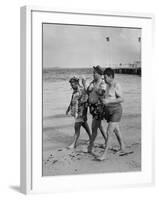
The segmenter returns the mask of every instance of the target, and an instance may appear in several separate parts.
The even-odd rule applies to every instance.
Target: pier
[[[114,68],[115,73],[124,74],[133,74],[141,76],[141,68],[140,67],[138,68]]]
[[[132,63],[127,63],[113,64],[109,65],[111,64],[107,65],[111,67],[114,69],[115,73],[122,74],[132,74],[141,76],[141,62],[139,61],[135,61]]]

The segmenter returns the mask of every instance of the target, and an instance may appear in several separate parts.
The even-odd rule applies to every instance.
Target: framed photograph
[[[152,70],[153,16],[149,14],[123,13],[85,10],[59,10],[47,8],[33,7],[26,6],[21,8],[21,192],[26,193],[34,193],[70,191],[112,187],[150,185],[154,183],[154,142],[153,119]]]

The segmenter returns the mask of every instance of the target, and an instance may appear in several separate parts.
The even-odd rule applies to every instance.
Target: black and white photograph
[[[141,81],[142,77],[141,58],[142,29],[133,27],[102,26],[67,24],[43,23],[42,26],[42,176],[51,176],[83,174],[111,173],[120,172],[132,172],[141,171],[142,167],[141,156],[141,149],[142,145],[141,140]]]

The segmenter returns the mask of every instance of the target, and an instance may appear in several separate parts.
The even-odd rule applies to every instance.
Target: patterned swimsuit
[[[88,96],[84,89],[81,87],[79,87],[78,90],[77,90],[73,92],[71,101],[70,106],[71,114],[74,118],[75,116],[75,122],[82,122],[87,121],[87,116],[88,100]]]
[[[89,87],[88,88],[88,92],[90,87],[92,87],[91,92],[89,94],[89,106],[90,112],[93,118],[97,119],[98,120],[102,120],[104,115],[104,106],[101,102],[100,100],[102,97],[103,96],[99,95],[99,91],[105,91],[106,87],[106,85],[104,81],[102,80],[97,84],[93,83],[95,82],[90,83]]]

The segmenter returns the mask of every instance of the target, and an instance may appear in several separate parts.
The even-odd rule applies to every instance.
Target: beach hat
[[[93,66],[94,71],[98,73],[99,75],[103,75],[103,71],[102,66],[101,68],[98,64],[97,66]]]
[[[73,82],[79,82],[79,78],[76,76],[72,76],[74,77],[71,77],[69,81],[70,83]]]

